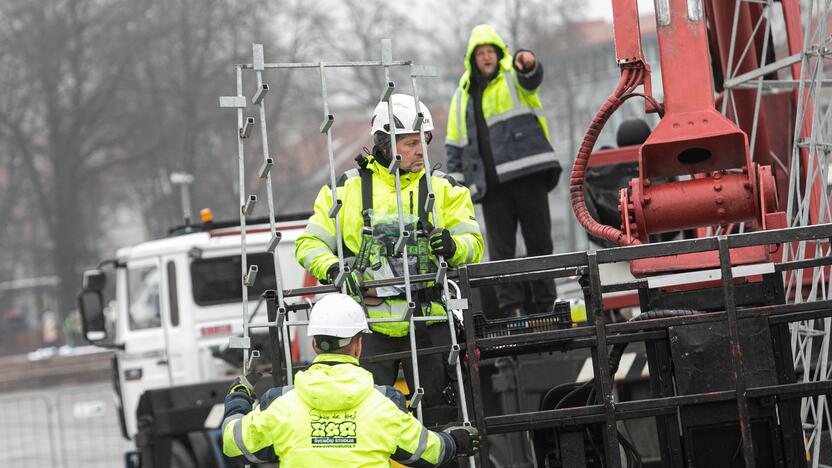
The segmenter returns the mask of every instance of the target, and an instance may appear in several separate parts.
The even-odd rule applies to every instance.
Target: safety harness
[[[370,266],[370,259],[374,249],[378,249],[378,243],[374,240],[371,213],[373,206],[373,172],[366,167],[369,161],[364,155],[359,155],[355,159],[358,164],[358,172],[361,179],[362,203],[362,215],[364,223],[359,251],[355,254],[354,271],[362,273]],[[417,274],[423,274],[436,272],[436,266],[430,259],[428,240],[429,233],[432,228],[426,208],[428,190],[427,183],[427,172],[418,181],[418,221],[415,236],[415,245],[407,245],[408,255],[415,255],[417,259]],[[427,289],[420,289],[416,297],[417,302],[427,306],[441,296],[435,286]],[[378,255],[392,256],[396,254],[392,251],[384,252],[378,251]]]

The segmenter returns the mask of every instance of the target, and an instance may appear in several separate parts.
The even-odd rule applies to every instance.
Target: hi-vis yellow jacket
[[[483,239],[474,212],[469,190],[438,171],[434,171],[431,180],[438,220],[429,213],[429,221],[433,226],[448,229],[456,246],[456,251],[453,257],[447,260],[451,267],[480,262],[483,252]],[[295,256],[298,262],[318,279],[325,279],[327,269],[338,261],[337,252],[335,222],[328,214],[332,203],[330,187],[323,186],[315,201],[313,214],[309,219],[305,232],[296,240]],[[362,182],[358,169],[351,169],[338,179],[336,190],[338,198],[344,203],[340,213],[341,231],[344,245],[351,253],[357,253],[361,244],[364,221],[362,214]],[[368,163],[366,168],[372,172],[373,190],[373,210],[377,213],[397,213],[395,178],[383,166],[368,155]],[[419,199],[419,180],[426,174],[423,170],[416,173],[400,173],[403,212],[417,216]],[[377,306],[368,306],[369,318],[401,317],[407,306],[406,300],[399,298],[389,298]],[[370,324],[373,331],[396,337],[405,336],[408,332],[408,322],[383,322]],[[444,309],[437,303],[433,303],[429,315],[445,315]],[[366,272],[365,279],[371,279]]]
[[[280,396],[251,410],[250,399],[232,393],[226,400],[226,415],[223,425],[223,453],[230,457],[244,456],[249,462],[271,461],[276,454],[281,468],[302,467],[389,467],[391,459],[408,466],[432,467],[442,465],[455,457],[456,449],[453,439],[447,434],[429,431],[411,415],[401,409],[378,387],[374,387],[372,374],[358,366],[358,360],[350,356],[335,354],[320,354],[307,371],[297,372],[295,379],[296,386],[282,389]]]
[[[525,89],[517,79],[517,73],[513,66],[513,56],[509,54],[505,43],[491,25],[483,24],[474,28],[469,39],[464,65],[466,70],[460,78],[458,87],[451,100],[448,117],[446,145],[449,175],[468,186],[474,201],[482,200],[487,190],[485,170],[478,146],[474,108],[469,92],[473,70],[472,57],[476,46],[490,44],[498,48],[502,53],[497,76],[490,81],[482,95],[482,112],[488,128],[491,148],[498,180],[502,183],[542,171],[555,171],[549,182],[549,189],[554,188],[560,171],[560,165],[556,158],[551,144],[546,120],[540,111],[542,106],[538,96],[538,89]]]

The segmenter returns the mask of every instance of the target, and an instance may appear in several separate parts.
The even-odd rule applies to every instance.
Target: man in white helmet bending
[[[394,389],[374,387],[372,374],[358,366],[363,342],[370,332],[363,310],[351,297],[341,294],[329,294],[313,306],[310,316],[308,335],[313,337],[313,347],[318,354],[310,368],[295,375],[295,386],[269,390],[260,398],[259,405],[252,410],[255,396],[249,381],[240,378],[233,383],[226,400],[223,426],[223,452],[230,457],[245,457],[248,462],[256,463],[278,459],[281,467],[355,466],[388,467],[390,458],[407,466],[441,466],[457,456],[473,455],[478,450],[479,442],[476,430],[471,427],[450,427],[440,433],[427,430],[422,424],[393,401],[397,399],[403,404],[403,396]],[[395,392],[398,398],[391,398],[391,392]]]
[[[481,261],[483,241],[468,189],[439,171],[433,171],[431,177],[437,219],[425,208],[428,192],[419,130],[415,127],[417,112],[414,96],[394,93],[392,100],[396,140],[396,152],[401,156],[400,167],[401,196],[406,228],[411,233],[407,244],[410,275],[435,272],[440,254],[452,268]],[[371,154],[359,154],[357,168],[347,171],[337,181],[337,197],[342,203],[340,218],[343,245],[354,275],[361,275],[363,281],[404,276],[403,257],[394,250],[399,231],[395,177],[387,169],[392,162],[388,102],[380,102],[373,112],[370,131],[374,144]],[[295,254],[297,261],[323,283],[332,283],[339,273],[335,220],[329,217],[332,200],[330,187],[324,185],[317,196],[305,233],[297,238]],[[434,354],[419,357],[420,386],[424,389],[423,408],[454,405],[455,396],[449,381],[445,356]],[[409,322],[373,322],[370,327],[375,333],[364,340],[364,355],[368,356],[409,350]],[[408,306],[403,287],[384,287],[362,292],[369,318],[402,317]],[[413,284],[412,298],[416,305],[415,316],[445,316],[437,285],[432,282]],[[449,345],[451,340],[446,322],[419,321],[415,327],[418,348]],[[410,361],[390,360],[364,366],[373,373],[376,384],[393,385],[402,364],[410,391],[414,391]],[[433,120],[427,107],[420,103],[426,142],[432,140]],[[362,293],[354,289],[351,294],[358,295]]]

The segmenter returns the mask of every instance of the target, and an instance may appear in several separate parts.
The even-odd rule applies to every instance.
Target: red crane
[[[576,218],[591,235],[625,245],[647,243],[651,234],[684,230],[703,236],[718,228],[725,234],[743,223],[745,231],[781,228],[788,225],[784,209],[788,173],[772,168],[772,148],[788,155],[799,91],[762,96],[762,106],[754,90],[736,90],[726,99],[722,81],[714,84],[714,76],[750,79],[765,74],[764,64],[773,71],[790,65],[793,78],[800,79],[799,58],[803,39],[798,0],[782,0],[790,57],[776,62],[770,36],[753,27],[764,13],[765,5],[715,0],[660,0],[656,2],[657,31],[661,65],[663,102],[653,96],[650,67],[642,53],[637,0],[613,0],[616,58],[622,74],[618,85],[588,126],[574,164],[570,180],[570,199]],[[619,206],[622,222],[618,227],[599,224],[587,211],[584,199],[584,176],[597,138],[612,113],[633,96],[645,99],[645,111],[659,113],[661,120],[646,141],[631,156],[638,161],[639,175],[620,191]],[[631,262],[631,271],[637,276],[715,267],[719,264],[713,252],[644,259]],[[763,262],[781,254],[776,246],[732,249],[731,256],[734,265]],[[812,219],[817,220],[820,183],[811,183]],[[727,99],[733,99],[726,118],[715,106]],[[733,54],[735,43],[750,45],[744,54]],[[802,150],[802,171],[809,165],[806,150]],[[809,131],[806,123],[800,134],[805,137]],[[767,111],[773,109],[777,114],[768,119]],[[771,57],[761,64],[759,56]],[[754,138],[750,149],[749,134]],[[643,93],[635,92],[642,85]]]

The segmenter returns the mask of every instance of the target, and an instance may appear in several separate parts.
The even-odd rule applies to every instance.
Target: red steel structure
[[[647,243],[651,234],[684,230],[698,237],[712,234],[716,228],[729,233],[743,222],[744,230],[766,230],[788,226],[785,208],[788,182],[787,161],[791,151],[799,91],[761,95],[758,89],[733,89],[727,98],[725,89],[732,77],[764,76],[764,65],[771,68],[768,74],[790,65],[793,79],[800,79],[800,61],[791,59],[801,54],[803,37],[798,0],[782,0],[782,12],[786,26],[788,58],[776,61],[771,36],[758,27],[766,5],[718,0],[658,0],[655,5],[662,80],[663,101],[659,103],[652,93],[651,70],[642,53],[637,0],[613,0],[616,58],[621,71],[621,81],[588,126],[570,177],[570,200],[577,219],[591,235],[625,245]],[[623,223],[618,227],[601,225],[589,215],[584,200],[584,173],[590,162],[593,146],[610,115],[628,98],[644,97],[646,112],[658,112],[662,119],[638,151],[639,177],[620,190],[619,212]],[[631,263],[633,275],[644,276],[658,273],[716,267],[719,263],[715,253],[700,253],[638,260]],[[732,249],[731,258],[734,265],[767,261],[781,254],[777,246]],[[810,183],[812,224],[816,223],[821,189],[819,180]],[[811,118],[807,118],[799,132],[801,140],[808,137]],[[802,172],[810,165],[806,148],[800,150]],[[722,114],[715,106],[722,103]],[[634,92],[643,85],[643,93]]]

